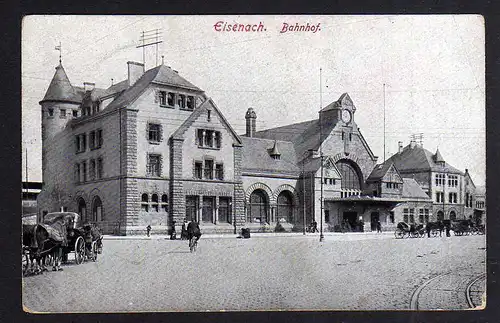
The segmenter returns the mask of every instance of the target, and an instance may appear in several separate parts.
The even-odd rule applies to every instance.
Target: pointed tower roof
[[[442,156],[439,151],[439,149],[438,147],[434,156],[433,156],[436,163],[442,163],[440,162],[444,163],[445,162],[443,157]]]
[[[63,67],[61,63],[56,67],[56,71],[49,86],[45,95],[43,99],[40,103],[46,101],[67,101],[71,102],[80,103],[82,98],[79,96],[71,84]]]
[[[274,144],[272,150],[271,148],[270,156],[279,156],[282,154],[279,151],[277,142],[275,139]]]

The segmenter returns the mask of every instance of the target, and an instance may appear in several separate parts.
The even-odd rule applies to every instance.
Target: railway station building
[[[404,218],[407,208],[409,222],[412,207],[403,207],[403,203],[415,203],[413,209],[429,209],[429,220],[435,216],[463,218],[465,210],[473,212],[471,207],[464,206],[464,195],[473,193],[473,183],[465,186],[467,176],[444,162],[438,150],[434,156],[413,143],[380,165],[355,122],[357,109],[347,92],[320,110],[317,119],[270,129],[256,129],[259,108],[241,107],[242,115],[246,122],[246,134],[237,134],[212,99],[202,90],[168,66],[161,65],[146,71],[141,63],[127,62],[128,78],[107,88],[97,88],[93,82],[86,82],[81,86],[72,85],[62,65],[58,65],[44,97],[40,102],[42,113],[42,164],[43,186],[37,200],[40,220],[47,212],[63,210],[79,213],[84,221],[96,222],[108,234],[143,234],[147,225],[152,225],[152,232],[165,234],[173,224],[178,232],[185,221],[197,220],[204,232],[219,233],[239,232],[242,227],[254,231],[300,231],[312,221],[323,222],[325,231],[373,231],[379,220],[384,230],[392,230],[400,217]],[[411,161],[417,154],[419,159],[431,158],[432,164],[416,169]],[[439,201],[432,198],[441,192],[453,195],[443,210]],[[442,174],[450,184],[444,188]]]

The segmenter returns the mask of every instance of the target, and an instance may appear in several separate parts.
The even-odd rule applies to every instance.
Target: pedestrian
[[[377,224],[376,225],[377,229],[377,233],[381,233],[382,232],[381,228],[381,224],[379,220],[377,220]]]
[[[313,219],[312,225],[313,229],[312,231],[313,233],[318,232],[319,232],[318,228],[317,227],[317,222],[314,220]]]
[[[150,235],[151,227],[149,224],[146,228],[147,232],[147,236],[149,237]]]
[[[446,233],[446,237],[450,237],[450,226],[451,225],[447,224],[445,226]]]
[[[426,229],[428,238],[430,238],[431,226],[430,227],[429,223],[426,224]]]

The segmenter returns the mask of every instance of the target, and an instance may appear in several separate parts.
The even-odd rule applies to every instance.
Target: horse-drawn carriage
[[[406,238],[413,237],[415,238],[420,237],[424,237],[425,235],[425,230],[423,225],[421,224],[408,224],[404,222],[399,222],[396,227],[395,233],[395,237],[398,238]]]
[[[82,227],[77,228],[78,218],[78,214],[70,212],[56,212],[45,215],[43,223],[32,225],[23,225],[23,275],[30,272],[39,273],[45,269],[45,265],[53,264],[53,270],[60,270],[60,265],[62,261],[68,261],[68,253],[74,253],[75,264],[80,264],[86,260],[97,261],[97,254],[101,253],[102,249],[102,236],[99,229],[94,225],[89,224]]]
[[[485,233],[485,230],[484,225],[474,225],[474,223],[470,220],[458,220],[460,221],[456,221],[452,222],[451,228],[453,231],[455,235],[460,236],[464,235],[483,234]]]

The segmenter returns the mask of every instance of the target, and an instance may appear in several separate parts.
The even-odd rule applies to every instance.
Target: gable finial
[[[59,63],[62,64],[62,46],[60,41],[59,44],[59,45],[55,47],[56,48],[54,49],[59,51]]]

